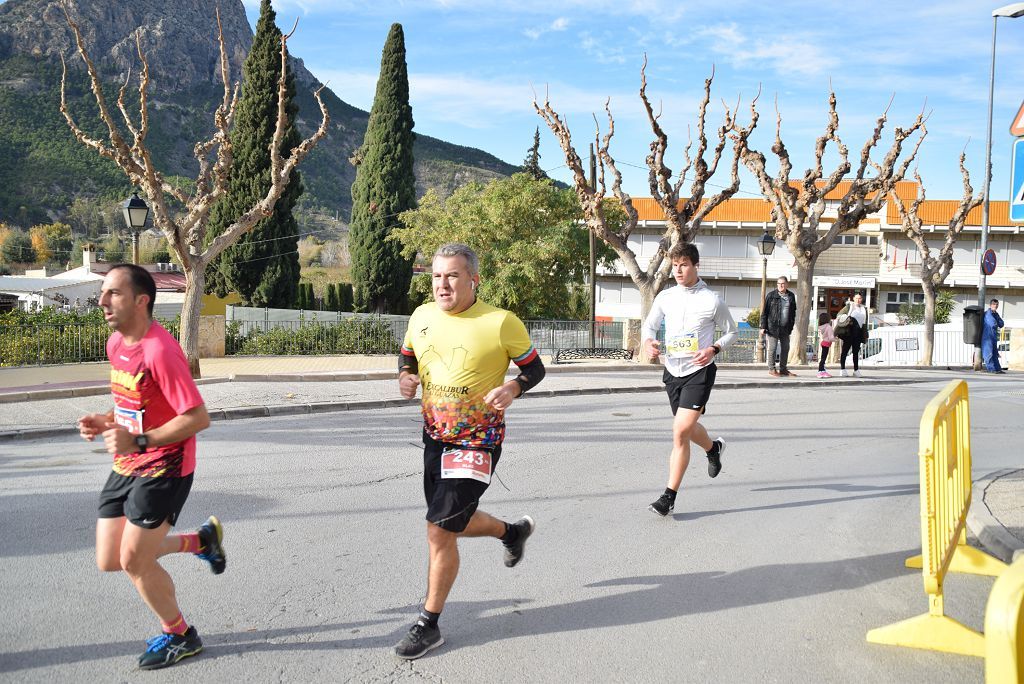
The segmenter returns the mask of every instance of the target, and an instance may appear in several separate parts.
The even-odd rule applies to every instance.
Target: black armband
[[[514,378],[516,382],[520,385],[521,391],[520,396],[540,383],[547,373],[539,355],[535,359],[526,365],[519,367],[521,374]]]
[[[399,375],[403,372],[407,372],[414,375],[418,373],[418,359],[414,356],[408,356],[404,354],[399,354],[398,369]]]

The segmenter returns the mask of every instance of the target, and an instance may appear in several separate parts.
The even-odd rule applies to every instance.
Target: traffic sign
[[[990,276],[994,273],[997,263],[996,253],[991,249],[987,249],[983,256],[981,263],[981,270],[986,276]]]
[[[1018,223],[1024,223],[1024,138],[1019,138],[1014,141],[1013,147],[1011,173],[1011,188],[1009,217],[1011,222]]]
[[[1013,120],[1010,127],[1010,134],[1015,137],[1020,137],[1024,136],[1024,102],[1022,102],[1021,106]]]

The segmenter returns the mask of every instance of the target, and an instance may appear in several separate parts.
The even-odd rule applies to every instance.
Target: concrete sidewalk
[[[224,420],[387,408],[418,403],[398,397],[395,382],[395,356],[362,356],[228,357],[202,360],[201,390],[213,420]],[[109,407],[109,365],[105,362],[72,365],[0,369],[0,441],[41,438],[76,433],[75,422],[84,413],[107,411]],[[876,386],[979,378],[973,371],[962,369],[863,367],[863,377],[818,379],[812,367],[793,367],[796,377],[769,377],[763,365],[724,365],[719,366],[715,391],[760,387],[768,391],[816,385],[826,391],[851,386]],[[977,482],[969,527],[990,552],[1008,561],[1024,546],[1024,470],[997,473]],[[663,391],[661,366],[634,363],[593,361],[554,365],[547,363],[548,378],[525,398],[595,395]],[[1005,384],[1008,390],[1021,384],[1017,373],[998,377],[980,376]],[[714,396],[709,407],[713,412]]]

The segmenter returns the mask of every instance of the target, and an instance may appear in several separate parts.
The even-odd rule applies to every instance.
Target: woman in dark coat
[[[863,297],[859,294],[855,294],[852,301],[848,302],[838,314],[835,333],[842,343],[840,365],[842,377],[847,377],[846,364],[847,355],[852,351],[853,359],[854,377],[862,377],[859,368],[860,345],[868,340],[867,310],[863,305]]]

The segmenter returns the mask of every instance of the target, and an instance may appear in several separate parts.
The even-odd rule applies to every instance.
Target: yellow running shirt
[[[504,436],[504,413],[485,404],[483,398],[491,390],[503,384],[510,360],[521,366],[532,362],[537,356],[524,324],[511,312],[477,301],[467,310],[457,314],[447,314],[433,302],[419,306],[411,316],[401,354],[417,358],[423,395],[422,410],[426,431],[435,440],[466,447],[493,447],[500,444]]]

